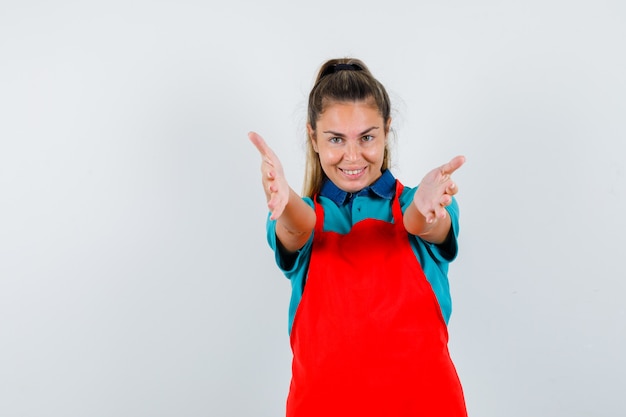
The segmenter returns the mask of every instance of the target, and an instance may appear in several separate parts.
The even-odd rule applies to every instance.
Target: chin
[[[368,186],[368,184],[359,185],[353,184],[348,184],[350,185],[343,186],[339,186],[341,189],[349,193],[355,193],[360,191]]]

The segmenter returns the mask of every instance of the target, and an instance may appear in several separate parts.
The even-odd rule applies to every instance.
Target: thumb
[[[252,131],[248,133],[248,137],[249,139],[257,149],[260,153],[263,156],[267,156],[268,147],[264,140],[258,133]]]
[[[447,163],[443,165],[441,169],[444,174],[448,174],[449,175],[453,173],[462,166],[465,162],[465,157],[461,155],[460,155],[453,158]]]

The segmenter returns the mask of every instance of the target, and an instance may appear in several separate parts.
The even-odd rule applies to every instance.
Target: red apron
[[[437,300],[410,245],[403,223],[399,197],[403,188],[398,181],[392,205],[394,223],[371,219],[360,221],[345,235],[323,231],[324,213],[322,206],[315,202],[317,218],[309,270],[304,292],[295,317],[291,335],[291,347],[293,352],[292,377],[287,406],[287,417],[384,417],[467,417],[461,385],[447,348],[448,334]]]

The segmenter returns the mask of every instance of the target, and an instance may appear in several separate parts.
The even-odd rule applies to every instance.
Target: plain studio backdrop
[[[362,58],[389,91],[394,105],[394,174],[407,185],[417,185],[426,172],[462,153],[468,163],[456,174],[461,212],[460,255],[449,271],[454,305],[450,328],[450,348],[464,386],[470,417],[626,416],[626,270],[623,241],[626,206],[626,8],[621,1],[251,1],[4,1],[0,6],[0,417],[77,416],[282,416],[289,383],[291,354],[287,332],[288,283],[276,266],[265,237],[266,202],[260,184],[260,157],[246,137],[251,129],[263,135],[282,160],[291,186],[299,192],[303,181],[306,99],[318,67],[328,58],[347,56]]]

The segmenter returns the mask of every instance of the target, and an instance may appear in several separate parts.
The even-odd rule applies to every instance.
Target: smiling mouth
[[[364,167],[360,169],[353,170],[339,169],[344,173],[352,176],[357,175],[363,172],[364,171]]]

